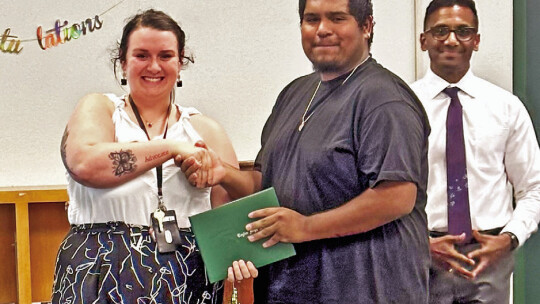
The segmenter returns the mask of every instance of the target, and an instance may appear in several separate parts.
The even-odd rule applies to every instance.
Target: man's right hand
[[[182,171],[191,185],[198,188],[202,188],[214,186],[220,183],[225,174],[225,168],[223,163],[217,154],[213,150],[209,149],[203,141],[197,141],[194,146],[201,148],[206,149],[205,155],[201,161],[197,161],[196,157],[190,156],[185,159],[184,160],[180,154],[175,159],[176,165],[180,167]]]
[[[465,234],[464,233],[460,235],[447,235],[440,237],[430,238],[430,249],[434,262],[450,272],[456,272],[466,277],[471,279],[474,277],[473,273],[462,265],[475,265],[475,261],[469,258],[456,250],[455,245],[463,242],[465,238]]]

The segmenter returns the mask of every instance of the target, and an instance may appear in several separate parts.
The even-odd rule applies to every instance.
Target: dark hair
[[[429,16],[439,9],[445,7],[452,7],[456,5],[468,8],[471,10],[474,16],[475,27],[479,28],[478,27],[479,23],[476,7],[474,0],[432,0],[426,10],[424,21],[424,30],[428,30],[426,29],[427,23]]]
[[[194,61],[192,56],[187,57],[184,55],[185,39],[185,34],[177,22],[164,12],[152,9],[147,10],[139,13],[129,18],[123,29],[123,33],[120,41],[113,51],[112,59],[111,60],[114,66],[114,72],[116,76],[117,64],[121,64],[126,61],[126,55],[131,33],[140,27],[146,27],[162,31],[170,31],[176,36],[178,45],[178,53],[183,64],[187,64]]]
[[[371,0],[348,0],[348,6],[349,12],[356,20],[360,28],[370,16],[373,16],[373,6]],[[299,10],[300,22],[302,23],[307,0],[299,0]],[[373,28],[369,39],[368,40],[368,46],[371,46],[373,40],[374,32],[373,34]],[[373,27],[375,25],[373,22]]]

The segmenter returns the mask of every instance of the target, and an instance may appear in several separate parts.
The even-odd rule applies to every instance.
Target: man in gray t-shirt
[[[262,136],[262,146],[255,163],[256,170],[262,171],[262,188],[274,186],[282,206],[289,208],[303,215],[334,223],[337,229],[357,226],[360,230],[338,235],[329,224],[326,238],[295,243],[297,255],[286,260],[261,268],[259,277],[255,282],[255,298],[259,303],[425,303],[427,296],[427,272],[429,261],[427,223],[425,212],[427,172],[427,138],[429,130],[423,110],[415,96],[403,81],[370,58],[353,71],[318,85],[320,76],[316,73],[297,79],[282,91],[266,124]],[[370,195],[398,186],[415,184],[416,199],[411,211],[397,218],[393,213],[407,203],[397,190],[395,200],[384,201]],[[309,120],[299,133],[297,120],[288,119],[301,116],[304,109],[298,107],[298,102],[308,100],[317,86],[319,91],[312,102]],[[341,209],[351,213],[345,216],[337,213]]]
[[[214,178],[209,184],[220,183],[232,196],[242,196],[271,186],[275,188],[282,207],[254,211],[248,216],[256,220],[245,227],[249,231],[257,229],[248,239],[252,241],[265,239],[263,246],[269,247],[279,242],[293,242],[298,255],[262,268],[255,285],[255,302],[261,303],[427,303],[429,256],[427,225],[425,210],[427,174],[427,142],[429,127],[423,108],[414,94],[402,80],[378,64],[369,55],[373,26],[371,0],[300,0],[301,35],[304,51],[314,67],[315,73],[296,79],[282,91],[263,130],[262,147],[256,159],[254,171],[241,172],[216,160]]]

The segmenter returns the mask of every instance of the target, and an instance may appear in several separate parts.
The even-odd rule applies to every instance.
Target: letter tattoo
[[[116,176],[120,176],[124,174],[132,173],[136,170],[137,166],[135,163],[138,160],[131,150],[127,150],[125,151],[121,150],[118,152],[110,152],[109,157],[113,162],[113,171]]]
[[[145,156],[145,162],[149,162],[157,159],[167,155],[169,154],[169,150],[162,152],[161,153],[149,156]]]

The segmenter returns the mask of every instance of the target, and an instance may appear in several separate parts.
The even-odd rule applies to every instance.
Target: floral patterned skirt
[[[127,225],[119,221],[103,224],[92,224],[74,225],[60,246],[57,258],[54,279],[52,303],[138,303],[169,303],[222,304],[223,283],[211,284],[207,277],[202,259],[193,234],[188,229],[179,229],[183,245],[174,252],[164,254],[157,252],[156,244],[148,233],[148,227]]]

